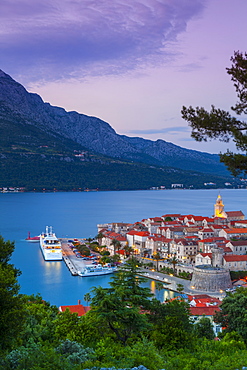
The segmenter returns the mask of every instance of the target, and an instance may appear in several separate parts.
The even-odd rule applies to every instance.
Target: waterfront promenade
[[[216,298],[223,299],[225,295],[225,292],[219,292],[201,291],[195,290],[190,286],[191,282],[190,280],[182,279],[178,277],[169,275],[163,273],[148,269],[143,268],[140,275],[152,280],[157,281],[163,283],[165,289],[177,292],[177,284],[183,284],[184,288],[182,293],[189,295],[207,294]],[[79,258],[77,258],[71,249],[68,245],[67,240],[61,239],[63,254],[63,259],[70,272],[72,276],[78,276],[78,271],[81,271],[84,266],[90,262],[85,261]]]
[[[210,296],[218,298],[222,300],[225,296],[227,294],[223,291],[224,292],[219,292],[201,291],[191,288],[191,281],[174,276],[168,275],[160,272],[144,269],[142,269],[142,273],[140,275],[145,277],[156,281],[161,282],[164,284],[164,289],[172,290],[173,291],[178,292],[177,289],[177,284],[181,284],[185,287],[184,288],[181,294],[185,294],[194,296],[204,294],[210,295]]]
[[[86,261],[76,257],[72,250],[68,245],[67,240],[61,239],[60,238],[62,247],[63,255],[63,259],[70,272],[73,276],[78,276],[78,271],[81,271],[86,264]]]

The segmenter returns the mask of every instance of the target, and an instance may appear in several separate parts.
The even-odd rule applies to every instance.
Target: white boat
[[[78,275],[82,277],[89,276],[96,276],[105,275],[113,273],[117,270],[117,267],[112,267],[108,265],[102,266],[101,264],[97,265],[93,265],[89,264],[91,265],[85,265],[84,268],[80,271],[78,271]]]
[[[61,243],[53,232],[51,227],[46,226],[46,232],[41,234],[40,237],[40,247],[43,254],[44,259],[47,261],[51,261],[62,260],[62,252]]]

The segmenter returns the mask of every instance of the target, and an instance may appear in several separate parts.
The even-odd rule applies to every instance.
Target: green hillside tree
[[[101,325],[101,329],[104,328],[104,335],[111,336],[124,345],[126,345],[128,341],[131,337],[138,337],[149,328],[149,324],[146,315],[140,313],[140,311],[149,307],[151,294],[149,288],[141,287],[142,281],[147,280],[137,276],[139,269],[137,259],[131,258],[115,275],[110,283],[110,288],[95,287],[93,290],[93,299],[92,297],[90,316],[94,316],[96,321],[100,321]]]
[[[18,343],[20,337],[20,333],[24,323],[25,318],[23,297],[19,293],[19,287],[17,279],[20,274],[19,270],[9,263],[11,257],[14,250],[14,242],[6,241],[0,235],[0,334],[0,351],[4,351],[10,349],[14,345]]]
[[[217,312],[215,317],[215,321],[221,324],[225,328],[223,332],[224,333],[237,332],[244,340],[247,344],[247,289],[240,287],[234,293],[230,293],[224,298],[220,307],[221,311]]]
[[[183,120],[184,119],[188,122],[192,129],[191,136],[197,141],[205,141],[218,138],[220,141],[227,142],[231,139],[233,140],[238,150],[245,154],[234,153],[228,150],[225,154],[220,154],[220,159],[235,176],[243,173],[247,174],[247,158],[246,154],[247,150],[247,122],[236,118],[226,111],[216,108],[212,105],[210,113],[202,107],[193,108],[191,105],[188,109],[184,105],[181,112]],[[247,114],[247,53],[243,53],[236,51],[231,59],[232,64],[231,68],[226,68],[227,72],[231,77],[237,94],[238,102],[231,108],[236,115]]]
[[[198,322],[194,324],[194,329],[196,336],[200,338],[204,338],[211,339],[211,340],[215,338],[215,336],[212,323],[208,317],[202,317]]]

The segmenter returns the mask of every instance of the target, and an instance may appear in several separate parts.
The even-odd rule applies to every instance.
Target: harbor
[[[72,276],[78,276],[78,271],[79,271],[84,267],[85,263],[83,260],[79,259],[75,256],[73,252],[70,248],[66,240],[60,239],[61,241],[61,245],[62,249],[63,259]]]
[[[149,269],[143,268],[141,273],[139,275],[151,280],[159,282],[163,284],[163,288],[168,290],[174,292],[178,293],[177,286],[178,284],[183,285],[184,288],[182,293],[188,295],[209,294],[213,297],[221,299],[225,296],[225,291],[219,292],[215,292],[195,291],[191,286],[191,281],[174,276],[169,275]],[[63,259],[66,265],[72,276],[79,276],[78,271],[82,271],[87,264],[91,263],[76,257],[72,250],[69,246],[67,239],[60,239],[62,247],[63,255]]]

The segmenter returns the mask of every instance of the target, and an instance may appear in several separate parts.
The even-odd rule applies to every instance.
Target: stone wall
[[[222,268],[215,268],[211,266],[205,265],[195,266],[191,282],[191,288],[198,290],[204,291],[219,292],[220,290],[224,290],[231,287],[232,285],[229,270]]]

